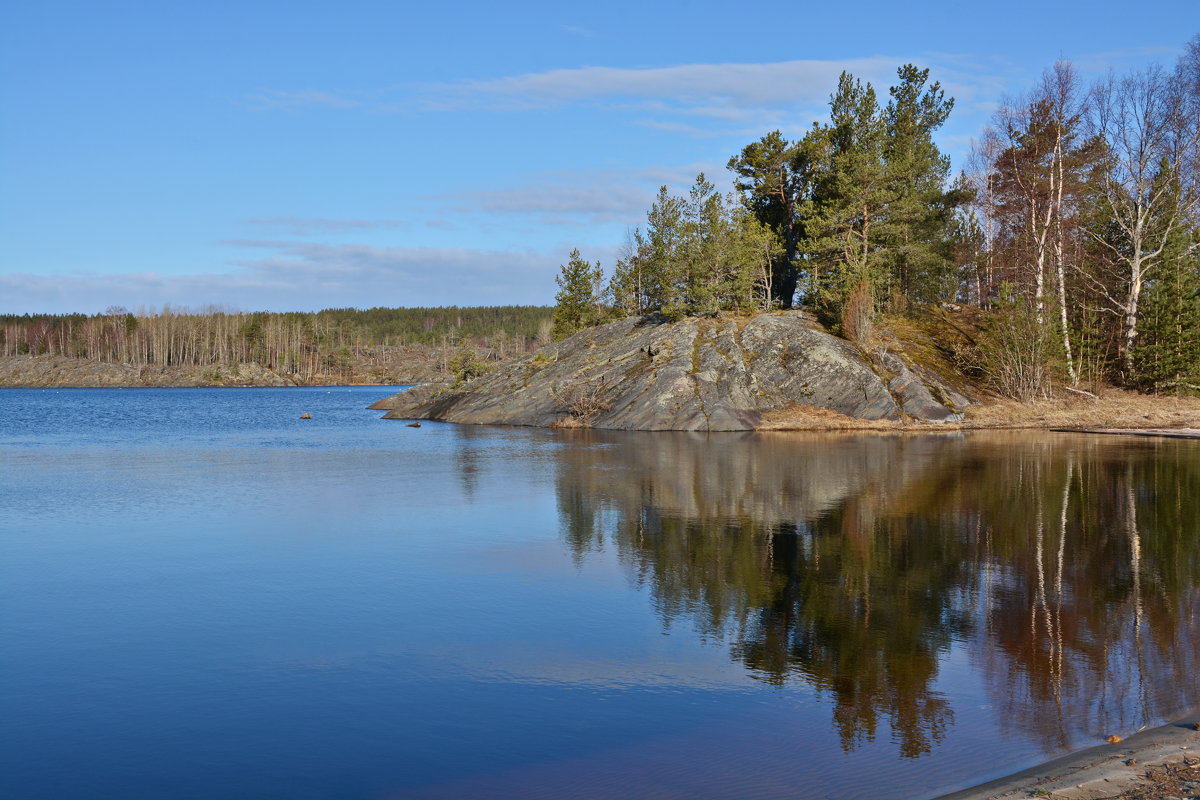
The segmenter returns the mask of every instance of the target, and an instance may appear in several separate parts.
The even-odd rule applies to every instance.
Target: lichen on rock
[[[765,313],[749,319],[686,319],[671,323],[656,317],[630,318],[591,328],[457,388],[418,388],[374,404],[394,419],[432,419],[463,423],[542,426],[583,425],[604,429],[728,431],[755,429],[765,413],[802,404],[866,420],[906,420],[938,422],[960,418],[961,405],[971,402],[935,375],[922,375],[894,356],[886,362],[892,375],[882,376],[857,347],[817,328],[804,311]],[[584,420],[568,398],[587,395],[589,412]]]

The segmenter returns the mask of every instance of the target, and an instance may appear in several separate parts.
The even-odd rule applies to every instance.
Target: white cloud
[[[484,80],[475,80],[437,86],[443,96],[431,108],[451,108],[492,98],[497,104],[524,107],[602,98],[643,98],[660,100],[664,108],[677,108],[692,113],[727,117],[733,108],[822,103],[834,86],[838,76],[844,69],[869,80],[888,80],[902,59],[877,56],[867,58],[832,61],[805,60],[765,63],[694,64],[648,68],[589,67],[553,70]]]
[[[693,164],[674,167],[657,167],[630,169],[588,169],[539,173],[531,176],[520,185],[455,193],[428,198],[432,202],[445,202],[455,213],[515,216],[524,216],[544,225],[578,225],[613,223],[635,225],[642,222],[659,186],[666,184],[673,193],[684,193],[700,171],[719,184],[727,178],[724,164]]]
[[[460,248],[409,248],[306,242],[244,240],[228,244],[270,252],[263,257],[243,260],[236,271],[183,275],[144,273],[59,275],[0,274],[0,313],[98,312],[111,305],[153,309],[169,304],[175,307],[203,308],[212,305],[248,310],[316,310],[328,307],[344,307],[521,304],[553,303],[554,278],[563,257],[558,253],[485,251]]]
[[[843,69],[879,85],[887,84],[904,58],[874,56],[833,61],[805,60],[764,63],[691,64],[640,68],[593,66],[413,87],[399,87],[341,91],[317,89],[263,91],[247,97],[260,110],[293,110],[304,108],[360,109],[373,112],[479,110],[516,110],[590,101],[625,102],[636,101],[634,107],[664,113],[693,115],[741,122],[777,107],[823,106]]]

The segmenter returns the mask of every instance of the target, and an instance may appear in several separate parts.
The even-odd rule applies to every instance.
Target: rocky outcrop
[[[767,313],[748,319],[687,319],[671,323],[654,318],[632,318],[589,329],[459,387],[429,385],[396,395],[371,407],[388,410],[387,419],[433,419],[464,423],[546,426],[577,425],[608,429],[729,431],[755,429],[767,412],[799,405],[820,407],[865,420],[956,421],[969,399],[938,377],[890,351],[870,360],[853,344],[828,334],[802,311]]]

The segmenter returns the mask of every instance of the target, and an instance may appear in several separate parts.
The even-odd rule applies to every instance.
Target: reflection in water
[[[1200,550],[1195,535],[1200,512],[1200,458],[1195,443],[1039,434],[884,436],[688,435],[569,433],[575,446],[561,448],[557,484],[562,531],[576,560],[612,546],[631,575],[649,590],[665,626],[686,618],[708,639],[723,641],[753,675],[770,683],[804,682],[833,699],[833,722],[847,751],[875,738],[885,718],[903,756],[929,753],[955,719],[949,700],[936,689],[940,665],[958,642],[986,683],[1004,730],[1033,738],[1047,752],[1064,750],[1113,732],[1127,733],[1193,708],[1200,700]]]

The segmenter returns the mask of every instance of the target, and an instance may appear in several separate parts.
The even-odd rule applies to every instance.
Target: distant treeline
[[[256,362],[275,370],[306,377],[338,371],[351,359],[358,359],[382,348],[417,345],[449,348],[466,344],[486,348],[501,358],[550,341],[552,308],[535,306],[331,309],[313,313],[230,312],[217,310],[196,311],[165,308],[157,312],[132,313],[117,306],[97,315],[0,315],[0,354],[6,355],[49,354],[140,366],[204,366]]]

